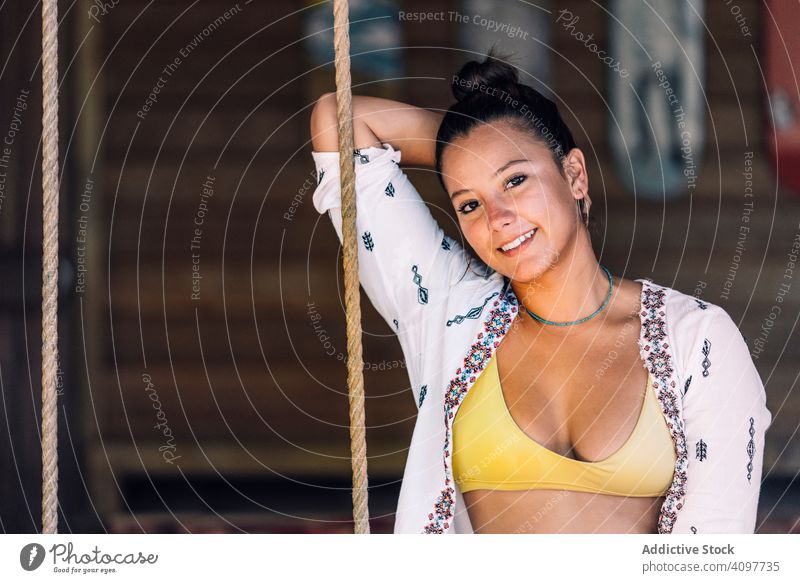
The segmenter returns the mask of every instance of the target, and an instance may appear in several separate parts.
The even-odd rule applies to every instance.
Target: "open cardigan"
[[[473,533],[473,529],[452,470],[452,424],[460,404],[492,356],[521,308],[508,279],[483,263],[443,231],[400,166],[401,152],[387,143],[354,151],[356,182],[359,280],[373,305],[397,335],[403,351],[418,413],[409,449],[396,512],[395,533]],[[639,348],[643,366],[653,375],[656,394],[675,446],[676,460],[673,480],[659,512],[658,533],[754,533],[760,487],[765,433],[773,418],[767,408],[764,388],[741,333],[724,308],[642,278]],[[319,213],[327,212],[341,242],[342,230],[338,152],[311,152],[318,176],[312,202]]]

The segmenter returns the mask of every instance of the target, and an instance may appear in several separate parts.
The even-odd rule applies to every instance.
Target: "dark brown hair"
[[[500,55],[493,46],[483,62],[473,60],[465,63],[451,81],[451,90],[457,101],[450,107],[443,118],[437,134],[435,156],[435,168],[443,189],[444,185],[441,170],[441,161],[444,148],[458,137],[465,136],[476,126],[501,119],[510,121],[522,131],[530,133],[550,149],[555,163],[563,174],[562,162],[567,153],[576,146],[571,132],[562,118],[555,103],[530,86],[518,83],[518,73],[516,68],[508,62],[511,55]]]

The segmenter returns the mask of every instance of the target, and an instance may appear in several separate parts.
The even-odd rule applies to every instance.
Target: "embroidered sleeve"
[[[460,244],[446,235],[433,217],[427,205],[399,165],[402,153],[387,143],[382,146],[354,150],[356,182],[357,228],[359,247],[359,279],[372,304],[398,336],[402,344],[417,354],[422,346],[423,321],[440,319],[445,308],[448,288],[467,268],[469,257]],[[328,213],[338,237],[342,242],[341,194],[338,152],[312,152],[318,176],[318,184],[313,196],[313,203],[319,213]]]
[[[765,433],[773,418],[766,406],[765,390],[741,332],[725,310],[718,306],[708,305],[710,312],[707,327],[696,336],[683,386],[683,407],[688,463],[684,509],[678,514],[673,533],[754,533],[762,472]]]

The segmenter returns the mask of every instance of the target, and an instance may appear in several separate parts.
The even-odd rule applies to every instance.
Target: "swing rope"
[[[341,202],[343,249],[344,289],[346,313],[348,388],[350,408],[350,441],[353,482],[353,515],[356,534],[369,534],[368,485],[365,428],[363,361],[361,330],[360,286],[358,276],[358,254],[356,224],[356,206],[352,110],[348,0],[334,0],[334,38],[339,157],[341,184]]]
[[[42,179],[43,183],[42,330],[42,533],[57,534],[58,521],[57,396],[56,392],[57,336],[58,220],[59,183],[58,178],[57,0],[42,0],[42,36],[43,144]],[[353,479],[353,514],[356,534],[369,533],[368,490],[365,430],[363,360],[356,224],[355,173],[353,163],[353,139],[348,0],[334,0],[334,39],[343,229],[343,255],[345,302],[347,315],[348,381],[351,451]]]
[[[54,534],[58,532],[58,469],[57,430],[58,416],[56,386],[57,348],[57,300],[58,256],[58,202],[59,198],[58,153],[57,12],[57,0],[42,0],[42,79],[43,102],[42,123],[43,128],[42,165],[43,205],[42,243],[42,414],[41,429],[42,451],[42,534]]]

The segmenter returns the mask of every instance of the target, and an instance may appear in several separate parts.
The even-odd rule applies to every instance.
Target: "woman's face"
[[[576,148],[567,154],[562,175],[547,146],[505,121],[501,120],[475,127],[468,135],[458,138],[444,149],[442,156],[443,181],[465,237],[480,258],[496,271],[516,281],[527,282],[538,278],[560,260],[569,261],[582,230],[577,200],[584,197],[586,213],[589,207],[588,184],[582,152]]]

